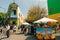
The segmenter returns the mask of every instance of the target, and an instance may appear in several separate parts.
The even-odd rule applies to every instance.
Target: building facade
[[[60,0],[47,0],[47,5],[48,3],[47,7],[48,5],[48,14],[50,15],[58,13],[60,13]]]
[[[24,22],[24,18],[21,11],[16,3],[11,3],[8,8],[7,15],[7,24],[19,26],[20,25]]]

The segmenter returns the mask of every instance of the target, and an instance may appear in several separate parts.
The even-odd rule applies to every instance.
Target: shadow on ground
[[[29,36],[24,40],[34,40],[34,37],[30,36]]]

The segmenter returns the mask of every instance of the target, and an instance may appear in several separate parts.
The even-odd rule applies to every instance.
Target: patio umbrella
[[[21,24],[23,25],[31,25],[29,23],[25,22],[23,23]]]
[[[38,20],[33,23],[38,23],[42,22],[45,23],[50,21],[51,22],[59,22],[56,20],[52,19],[44,17],[44,18]]]

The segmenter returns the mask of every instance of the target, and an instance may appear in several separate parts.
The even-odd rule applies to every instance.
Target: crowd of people
[[[12,25],[8,24],[6,25],[2,26],[4,25],[0,26],[0,33],[3,34],[4,33],[7,37],[8,39],[10,36],[10,30],[13,30],[13,32],[16,32],[16,25],[10,26]]]
[[[25,34],[26,34],[26,32],[28,33],[31,32],[29,33],[36,36],[36,28],[50,28],[52,26],[47,24],[41,23],[40,24],[34,23],[36,24],[32,24],[28,26],[26,25],[22,25],[17,29],[21,29],[21,32]],[[10,35],[10,30],[13,30],[14,34],[16,31],[16,25],[17,24],[13,25],[8,24],[4,26],[0,26],[0,30],[1,34],[5,31],[5,33],[7,36],[8,39]],[[55,26],[54,24],[55,30],[55,31],[60,30],[60,24],[59,26],[58,21]],[[2,30],[5,28],[7,30]],[[54,29],[54,28],[53,27],[53,29]]]

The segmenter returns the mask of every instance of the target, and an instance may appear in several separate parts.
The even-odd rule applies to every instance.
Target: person
[[[59,25],[59,30],[60,28],[60,23]]]
[[[16,32],[16,25],[14,25],[13,32]]]
[[[7,30],[6,33],[8,39],[10,35],[10,27],[9,23],[6,27]]]
[[[22,25],[21,28],[21,32],[24,33],[24,25]]]
[[[0,26],[0,32],[2,33],[3,26]]]
[[[59,23],[57,22],[56,26],[57,28],[55,29],[59,30]]]
[[[26,25],[24,28],[24,34],[26,34]]]
[[[34,27],[35,26],[31,25],[31,34],[34,35]]]
[[[10,30],[13,30],[13,25],[11,25],[10,28]]]

